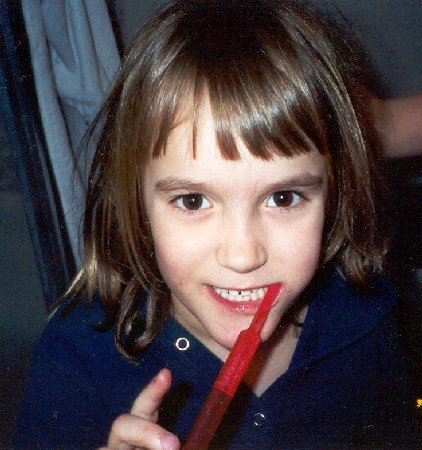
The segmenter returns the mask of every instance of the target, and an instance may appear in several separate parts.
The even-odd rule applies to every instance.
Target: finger
[[[171,372],[167,369],[162,369],[142,391],[136,399],[131,410],[131,414],[142,417],[142,418],[156,422],[158,418],[158,409],[164,396],[170,387],[171,383]]]
[[[176,450],[180,448],[180,443],[177,437],[156,424],[133,415],[125,414],[117,418],[113,424],[111,432],[109,437],[108,448],[115,449],[131,447],[144,448],[154,450],[159,450],[163,449],[170,450]]]

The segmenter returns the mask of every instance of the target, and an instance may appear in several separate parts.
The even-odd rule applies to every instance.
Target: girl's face
[[[169,136],[165,155],[147,162],[144,179],[144,191],[147,214],[153,236],[156,256],[162,275],[172,294],[172,312],[175,318],[217,355],[224,360],[241,330],[248,327],[259,305],[260,289],[274,283],[282,283],[281,294],[273,305],[261,335],[265,341],[276,328],[281,317],[312,279],[319,264],[327,189],[327,171],[324,158],[316,151],[288,158],[275,155],[272,160],[264,161],[253,157],[242,144],[238,142],[241,159],[236,161],[223,160],[216,143],[210,107],[204,107],[198,131],[196,159],[192,158],[192,124],[186,120],[177,125]]]

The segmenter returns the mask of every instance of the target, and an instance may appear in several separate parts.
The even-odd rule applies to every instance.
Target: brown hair
[[[341,270],[347,279],[365,287],[369,275],[380,270],[385,252],[385,241],[380,233],[376,210],[373,165],[362,132],[353,94],[353,83],[333,45],[318,21],[287,1],[181,0],[172,2],[153,18],[140,33],[124,61],[117,79],[91,130],[90,137],[96,136],[96,151],[89,178],[84,225],[84,264],[67,294],[75,302],[84,294],[90,299],[98,291],[110,325],[115,327],[116,343],[120,351],[131,359],[153,339],[162,326],[170,308],[170,293],[162,278],[153,255],[153,244],[144,209],[141,185],[144,162],[149,156],[158,157],[165,149],[166,140],[183,106],[191,101],[194,124],[204,95],[209,95],[218,143],[224,158],[239,159],[235,138],[240,137],[251,153],[258,158],[269,159],[275,154],[289,157],[316,147],[327,159],[331,186],[327,211],[322,266],[332,262]]]

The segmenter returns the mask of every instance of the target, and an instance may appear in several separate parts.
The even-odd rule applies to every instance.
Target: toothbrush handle
[[[232,397],[217,388],[218,387],[213,386],[201,411],[197,417],[194,425],[182,450],[204,450],[208,449],[211,441],[212,440],[231,401]]]
[[[214,385],[224,392],[233,397],[248,368],[250,363],[253,358],[260,343],[260,337],[249,329],[245,329],[240,333],[232,349],[216,380]]]
[[[260,338],[253,332],[248,329],[241,332],[218,376],[209,394],[201,411],[197,417],[194,425],[183,448],[185,450],[206,450],[208,447],[239,385],[243,378],[260,342]]]

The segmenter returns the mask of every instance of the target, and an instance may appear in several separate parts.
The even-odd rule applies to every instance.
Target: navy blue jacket
[[[396,297],[389,284],[381,280],[376,281],[376,294],[369,297],[347,284],[339,274],[335,274],[326,283],[325,287],[311,303],[300,338],[288,370],[259,398],[242,384],[213,443],[214,448],[264,449],[395,448],[416,448],[413,402],[403,364],[398,348],[395,324],[389,313]],[[77,310],[60,321],[55,316],[48,324],[35,352],[32,371],[17,426],[16,448],[94,448],[106,444],[111,424],[118,415],[128,412],[138,393],[162,367],[168,367],[174,376],[172,390],[163,402],[160,421],[165,427],[185,439],[222,365],[221,361],[172,318],[168,319],[161,333],[143,353],[136,365],[126,361],[115,348],[113,332],[99,333],[89,326],[102,318],[100,306],[96,303],[90,308],[79,305]]]

